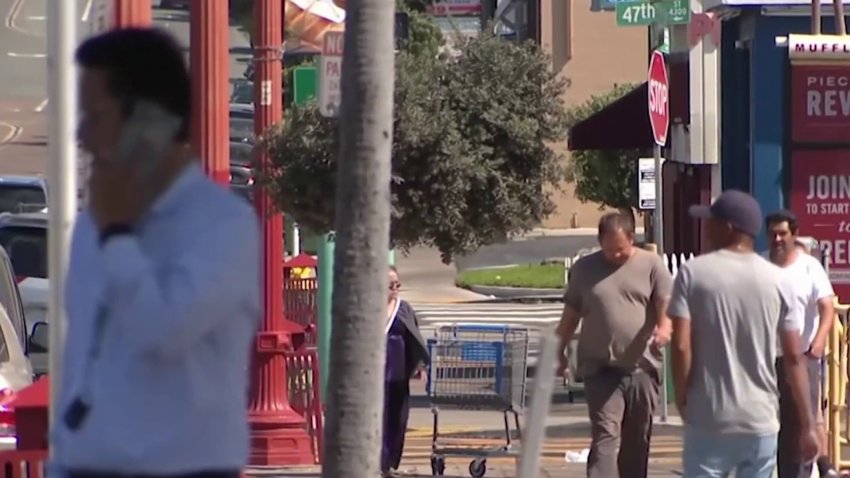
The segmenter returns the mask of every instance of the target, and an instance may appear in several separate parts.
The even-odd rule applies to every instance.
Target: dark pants
[[[385,394],[382,449],[381,454],[381,469],[385,472],[391,469],[398,469],[402,456],[409,415],[409,398],[410,394],[408,381],[391,381],[385,383]]]
[[[659,393],[659,380],[657,374],[643,371],[628,373],[613,369],[605,369],[597,373],[583,378],[591,426],[592,441],[587,464],[587,478],[645,478],[647,474],[650,443],[654,413]]]
[[[778,441],[777,468],[779,478],[807,478],[811,476],[813,464],[805,465],[801,463],[799,450],[800,424],[797,416],[795,403],[792,397],[791,389],[786,377],[784,365],[780,357],[776,364],[778,380],[780,411],[780,428]],[[807,360],[807,370],[809,378],[809,390],[813,416],[816,421],[820,415],[821,407],[820,387],[821,373],[820,360]]]

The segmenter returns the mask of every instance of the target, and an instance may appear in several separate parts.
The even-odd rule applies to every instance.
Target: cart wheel
[[[474,478],[481,478],[485,476],[486,472],[486,459],[477,459],[470,462],[469,469],[470,476]]]
[[[445,472],[445,461],[444,457],[440,456],[431,456],[431,467],[433,476],[443,476]]]

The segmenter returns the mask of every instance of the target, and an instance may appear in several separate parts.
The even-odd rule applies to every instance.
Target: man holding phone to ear
[[[260,264],[258,222],[249,205],[205,176],[189,145],[190,81],[182,50],[170,36],[156,29],[117,29],[84,41],[75,57],[81,68],[79,141],[93,155],[87,208],[78,215],[73,234],[66,293],[68,324],[60,405],[51,438],[55,447],[50,473],[68,478],[117,476],[196,477],[238,477],[248,458],[247,392],[250,350],[260,317]]]

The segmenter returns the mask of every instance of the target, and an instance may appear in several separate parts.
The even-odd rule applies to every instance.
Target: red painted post
[[[141,27],[149,27],[152,23],[152,4],[150,0],[114,0],[113,4],[114,28]]]
[[[264,314],[257,340],[254,357],[249,416],[251,427],[251,448],[249,463],[256,466],[276,466],[314,463],[310,437],[307,432],[305,419],[291,408],[288,398],[285,353],[293,348],[293,343],[303,341],[303,328],[285,319],[283,303],[283,217],[276,209],[270,197],[258,189],[255,193],[255,203],[262,226],[263,260]],[[282,119],[282,73],[281,69],[282,25],[282,2],[278,0],[256,0],[254,6],[256,39],[254,49],[255,75],[255,131],[259,137],[268,127]],[[269,159],[266,153],[258,148],[258,162],[261,168],[267,167]]]
[[[229,32],[228,3],[223,1],[193,0],[190,12],[190,64],[192,84],[192,144],[203,163],[206,173],[216,182],[223,185],[229,184]]]

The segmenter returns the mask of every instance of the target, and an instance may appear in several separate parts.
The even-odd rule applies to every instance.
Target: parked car
[[[30,327],[37,322],[47,321],[47,309],[49,286],[47,264],[48,247],[47,238],[48,216],[44,213],[36,213],[14,214],[0,214],[0,245],[5,251],[10,259],[22,303],[25,318]],[[31,335],[34,330],[28,330]]]
[[[45,179],[39,176],[7,175],[2,175],[0,178],[0,213],[12,213],[33,212],[46,210],[47,204],[47,183]]]
[[[26,354],[28,347],[28,337],[30,333],[23,304],[18,286],[18,280],[15,274],[11,260],[8,254],[4,248],[0,247],[0,304],[5,310],[18,338],[19,344]]]
[[[232,92],[230,98],[230,103],[240,105],[253,105],[254,97],[254,85],[252,81],[241,79],[239,79],[234,82]]]
[[[14,327],[5,310],[0,307],[0,450],[15,449],[17,444],[16,433],[16,424],[14,412],[10,404],[18,391],[32,384],[33,380],[33,368],[26,356],[20,344]]]
[[[231,190],[250,201],[254,198],[252,194],[254,182],[253,157],[253,145],[241,142],[230,142],[230,184]]]
[[[4,250],[0,247],[0,303],[4,306],[0,308],[0,450],[12,449],[16,447],[16,432],[14,411],[9,404],[15,396],[16,392],[30,385],[36,375],[47,372],[47,355],[30,346],[27,325],[21,300],[9,257]]]
[[[159,8],[168,9],[189,9],[190,5],[190,0],[159,0]]]
[[[253,144],[255,139],[254,130],[254,111],[253,107],[249,105],[231,104],[229,117],[230,125],[230,142],[241,142]]]

